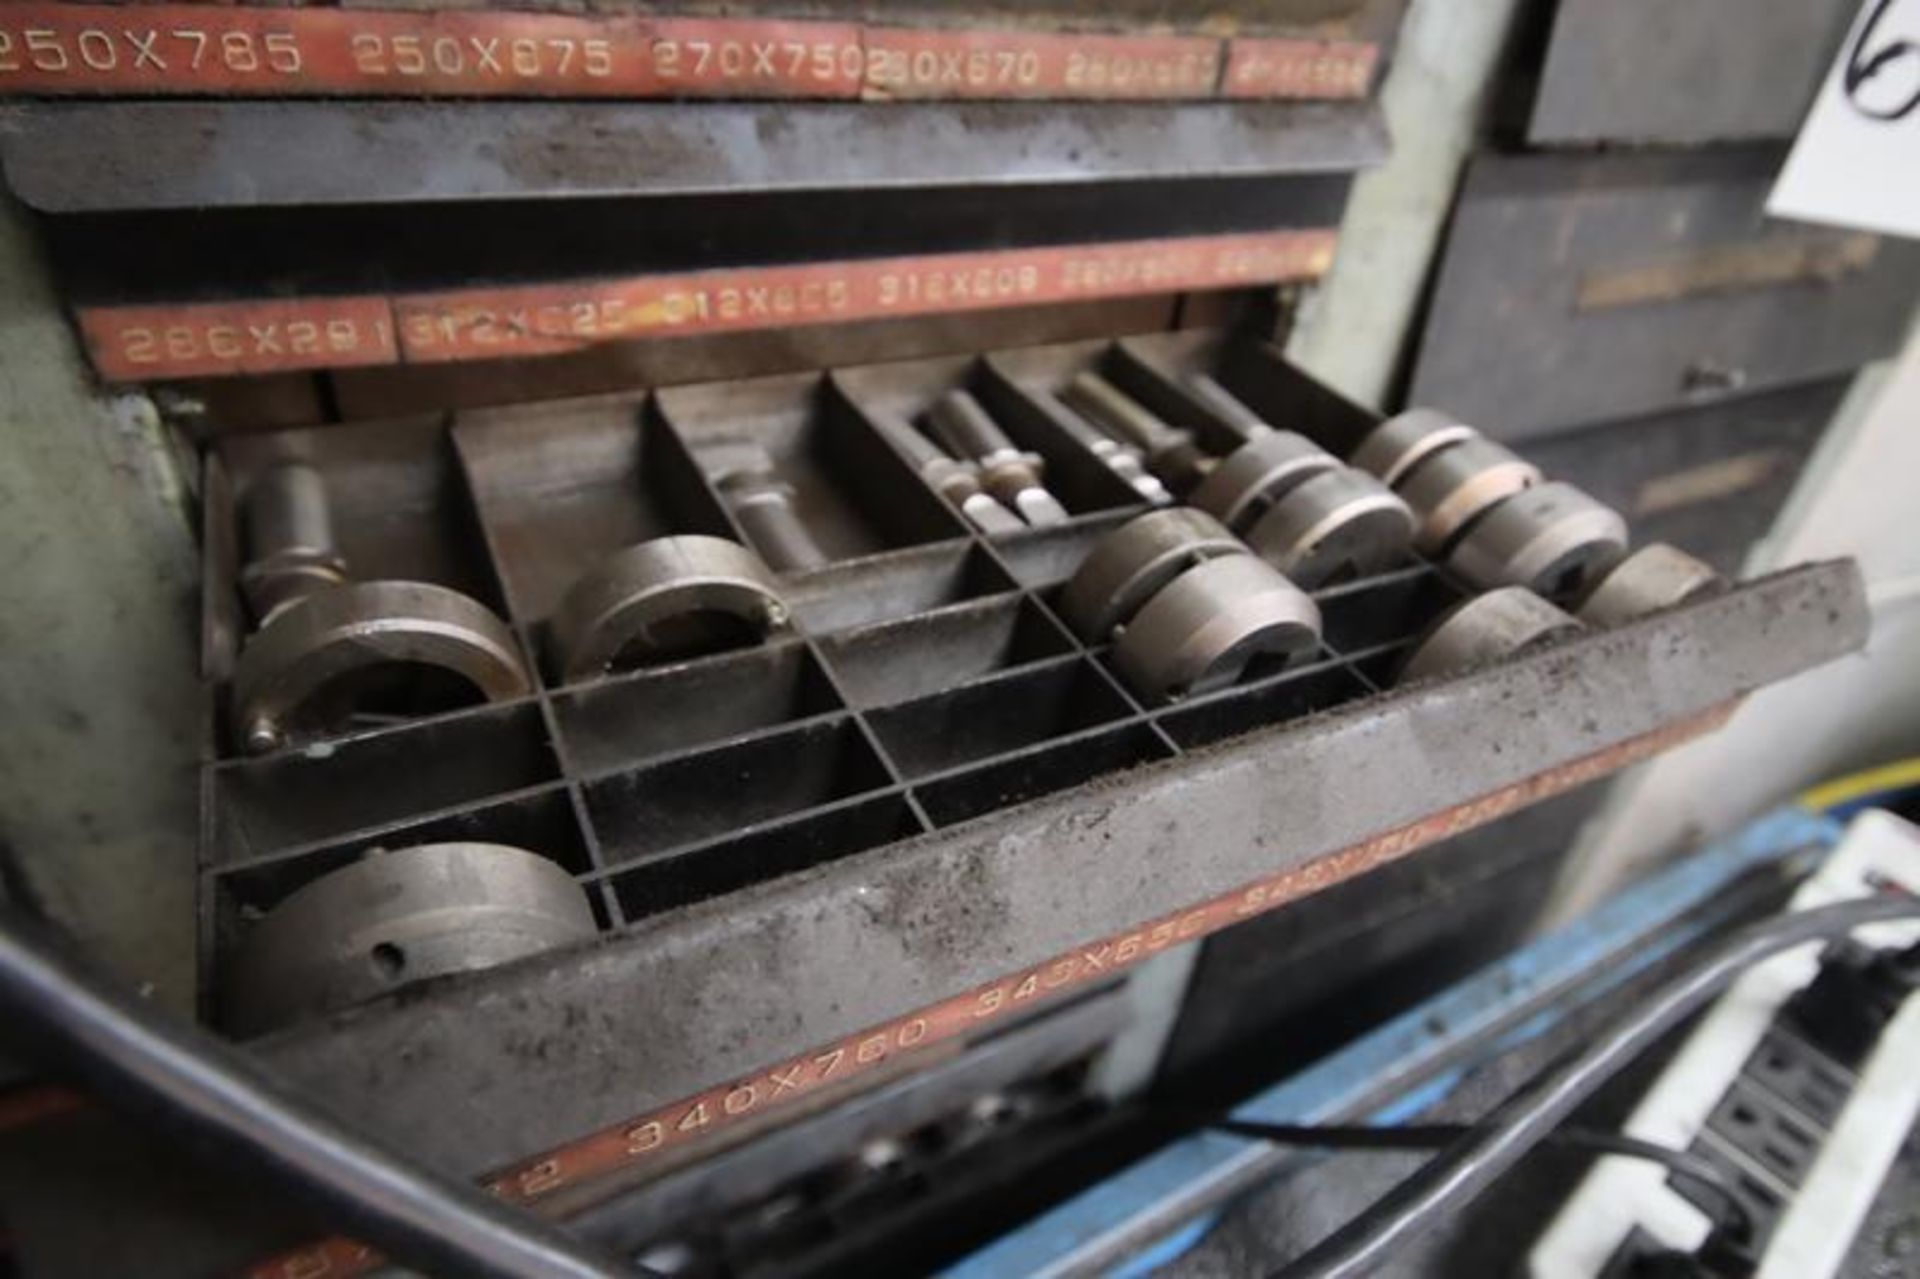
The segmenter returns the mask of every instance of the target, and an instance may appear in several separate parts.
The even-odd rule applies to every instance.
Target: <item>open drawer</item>
[[[597,937],[484,972],[459,975],[274,1032],[251,1045],[278,1073],[442,1167],[481,1177],[510,1197],[570,1204],[668,1165],[662,1158],[915,1054],[986,1033],[1063,994],[1713,729],[1749,691],[1858,649],[1868,626],[1861,582],[1850,563],[1812,564],[1447,678],[1399,683],[1407,649],[1470,590],[1448,567],[1416,554],[1313,593],[1323,623],[1317,648],[1286,667],[1252,664],[1227,686],[1168,701],[1139,696],[1102,640],[1088,641],[1062,618],[1061,584],[1104,536],[1148,508],[1065,428],[1055,391],[1079,373],[1098,369],[1204,439],[1208,416],[1182,396],[1202,372],[1260,416],[1346,457],[1377,420],[1284,362],[1269,345],[1210,333],[1182,333],[845,370],[768,382],[492,411],[385,433],[398,472],[439,478],[405,487],[433,535],[362,526],[366,557],[414,550],[414,572],[452,574],[501,610],[532,672],[525,697],[352,732],[329,746],[247,755],[220,725],[225,685],[212,680],[201,944],[212,988],[250,920],[360,846],[445,837],[537,845],[588,893]],[[749,541],[710,464],[734,412],[818,522],[824,563],[779,574],[792,626],[766,643],[582,682],[547,653],[554,600],[582,562],[640,536],[693,533]],[[885,424],[968,388],[1061,488],[1062,517],[1042,528],[982,532],[956,516],[914,468]],[[310,432],[234,440],[212,462],[238,486],[277,456],[336,466]],[[213,594],[233,593],[231,509],[208,512],[228,562],[210,564]]]

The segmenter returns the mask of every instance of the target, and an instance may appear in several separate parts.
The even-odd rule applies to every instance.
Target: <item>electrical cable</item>
[[[555,1226],[471,1186],[443,1176],[357,1132],[274,1080],[243,1054],[201,1030],[177,1022],[82,965],[15,910],[0,907],[0,1006],[11,1044],[30,1036],[109,1103],[184,1130],[288,1188],[338,1219],[345,1231],[408,1266],[433,1274],[492,1279],[602,1279],[646,1273],[594,1253]]]
[[[1788,948],[1849,933],[1867,924],[1920,918],[1920,899],[1903,894],[1867,898],[1778,916],[1739,931],[1670,983],[1648,997],[1616,1025],[1593,1036],[1591,1046],[1538,1075],[1487,1117],[1486,1122],[1277,1273],[1275,1279],[1349,1279],[1374,1273],[1401,1245],[1474,1199],[1557,1126],[1599,1086],[1750,967]]]
[[[1540,1143],[1541,1147],[1624,1156],[1663,1164],[1677,1177],[1705,1188],[1720,1202],[1722,1210],[1716,1217],[1716,1227],[1737,1243],[1747,1243],[1754,1238],[1754,1220],[1725,1171],[1697,1154],[1615,1132],[1567,1125],[1550,1132]],[[1484,1124],[1452,1124],[1369,1126],[1272,1124],[1228,1118],[1208,1125],[1214,1130],[1285,1145],[1313,1146],[1343,1150],[1440,1150],[1484,1129]]]

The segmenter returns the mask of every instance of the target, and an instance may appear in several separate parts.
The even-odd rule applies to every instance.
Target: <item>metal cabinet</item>
[[[1651,0],[1562,0],[1555,6],[1526,131],[1527,141],[1536,146],[1576,146],[1610,143],[1683,146],[1714,142],[1789,137],[1795,132],[1857,6],[1846,0],[1774,0],[1758,5],[1739,0],[1694,0],[1680,5]]]
[[[1482,156],[1474,161],[1454,216],[1409,391],[1410,402],[1442,405],[1506,439],[1522,439],[1601,420],[1653,414],[1732,395],[1834,377],[1894,351],[1906,329],[1920,282],[1920,245],[1859,233],[1770,221],[1761,208],[1783,152],[1767,146],[1684,153]]]

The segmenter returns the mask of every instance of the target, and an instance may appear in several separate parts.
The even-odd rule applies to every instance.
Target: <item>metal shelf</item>
[[[1385,159],[1385,128],[1374,104],[787,103],[653,104],[330,102],[29,103],[12,109],[0,153],[9,187],[29,206],[53,215],[141,210],[360,205],[914,188],[1080,186],[1162,179],[1236,178],[1353,171]]]

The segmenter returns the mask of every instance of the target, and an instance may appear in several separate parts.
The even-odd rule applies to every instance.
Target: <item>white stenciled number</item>
[[[45,72],[58,72],[68,70],[70,63],[69,56],[57,33],[49,30],[28,29],[25,33],[26,44],[33,68]]]
[[[221,54],[223,62],[228,69],[242,73],[256,71],[260,64],[252,34],[245,32],[234,31],[221,34]]]
[[[358,32],[350,38],[350,48],[357,70],[364,75],[386,75],[385,46],[378,36]]]
[[[143,364],[159,363],[160,357],[160,344],[154,331],[150,328],[140,327],[125,330],[122,335],[122,348],[125,359],[130,363]]]
[[[110,36],[104,31],[90,28],[79,32],[76,42],[81,62],[91,70],[106,72],[116,68],[118,61],[118,51]]]
[[[303,61],[296,36],[289,32],[275,32],[266,34],[263,38],[269,68],[280,74],[291,75],[299,73],[303,67]]]
[[[423,74],[428,66],[419,36],[401,35],[393,37],[390,43],[394,68],[402,75],[415,76]]]
[[[648,1153],[662,1145],[665,1139],[665,1129],[659,1121],[647,1121],[628,1129],[626,1133],[627,1145],[627,1153],[631,1155],[639,1155]]]

